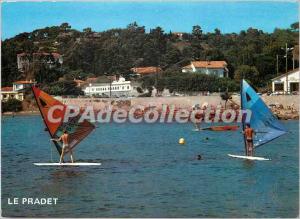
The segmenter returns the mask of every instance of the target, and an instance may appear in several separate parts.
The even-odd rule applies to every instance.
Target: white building
[[[191,64],[186,66],[182,68],[182,71],[183,73],[188,72],[201,73],[211,75],[215,75],[219,77],[228,77],[228,73],[227,64],[225,61],[192,61]]]
[[[275,93],[286,93],[299,92],[299,69],[295,69],[285,74],[279,76],[272,79],[272,92]]]
[[[112,83],[90,83],[84,90],[85,95],[90,96],[95,95],[104,96],[120,97],[125,96],[129,96],[132,90],[132,88],[131,81],[126,81],[125,78],[121,77],[119,77],[119,79],[115,81],[112,81]]]
[[[26,88],[30,88],[31,86],[36,84],[36,82],[29,80],[31,81],[19,81],[13,82],[13,89],[14,91],[18,91]]]
[[[31,86],[36,84],[36,82],[34,82],[30,80],[31,81],[19,81],[13,82],[13,86],[11,87],[2,87],[1,90],[1,99],[2,101],[6,101],[9,99],[17,99],[21,101],[25,100],[24,99],[25,93],[26,92],[25,88],[30,88]]]

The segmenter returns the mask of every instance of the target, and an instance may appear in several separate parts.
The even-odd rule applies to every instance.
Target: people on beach
[[[65,130],[63,134],[61,135],[59,139],[53,139],[51,140],[57,141],[61,141],[63,142],[62,153],[61,151],[60,161],[59,161],[61,164],[65,153],[66,148],[67,149],[69,149],[71,160],[73,164],[74,162],[72,149],[69,146],[69,135],[67,131]]]
[[[250,127],[250,124],[246,124],[246,127],[243,133],[244,133],[246,140],[246,156],[252,156],[254,155],[253,138],[255,134],[254,130]]]

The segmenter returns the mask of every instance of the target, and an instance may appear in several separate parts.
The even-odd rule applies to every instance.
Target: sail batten
[[[64,122],[64,117],[67,106],[62,103],[43,91],[33,86],[32,89],[39,109],[43,119],[51,138],[58,138],[62,135],[65,130],[68,131],[69,137],[69,148],[74,148],[78,144],[92,132],[95,126],[86,120],[79,122],[81,114],[80,112],[78,116],[67,119],[69,120]],[[61,110],[54,110],[52,117],[60,121],[49,121],[48,116],[49,110],[54,106],[60,106]],[[62,148],[62,143],[53,141],[60,155],[61,154]],[[68,153],[68,149],[64,152]]]
[[[252,113],[250,120],[250,124],[251,128],[256,132],[255,137],[253,141],[254,147],[258,147],[267,143],[281,136],[287,132],[285,128],[278,120],[273,114],[266,104],[262,100],[260,97],[248,83],[244,79],[241,85],[241,108],[244,110],[249,109]],[[243,120],[243,128],[244,130],[245,123]]]

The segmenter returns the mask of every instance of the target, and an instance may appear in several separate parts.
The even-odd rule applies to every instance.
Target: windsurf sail
[[[281,136],[287,132],[285,128],[273,114],[266,104],[262,100],[252,87],[244,80],[241,83],[241,107],[243,110],[248,109],[252,112],[250,120],[250,125],[253,130],[254,128],[255,136],[253,142],[254,147],[257,147],[267,143]],[[245,128],[245,121],[243,121],[243,131]],[[244,139],[245,142],[245,136]],[[246,141],[245,144],[246,146]]]
[[[32,85],[32,89],[37,104],[43,119],[51,138],[59,138],[63,134],[64,130],[67,130],[69,135],[69,147],[72,149],[91,133],[95,127],[95,126],[86,120],[79,122],[81,114],[80,113],[75,117],[71,117],[68,121],[64,121],[64,117],[67,106],[62,103],[48,94],[36,87]],[[60,142],[53,141],[58,152],[61,154],[62,148],[62,143]],[[51,107],[61,108],[53,111],[52,116],[55,119],[53,120],[50,119],[48,114]],[[66,153],[69,152],[67,148]]]

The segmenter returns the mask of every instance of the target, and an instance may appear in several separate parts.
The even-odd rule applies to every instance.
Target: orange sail
[[[73,148],[92,132],[95,126],[86,120],[79,122],[81,114],[80,113],[75,117],[69,118],[68,121],[64,121],[64,117],[67,106],[62,103],[43,91],[38,88],[33,86],[32,88],[37,104],[49,133],[52,138],[59,138],[63,134],[64,130],[67,130],[69,135],[69,148]],[[54,142],[54,143],[60,155],[61,154],[62,144],[61,142]],[[66,153],[69,152],[67,148]]]

